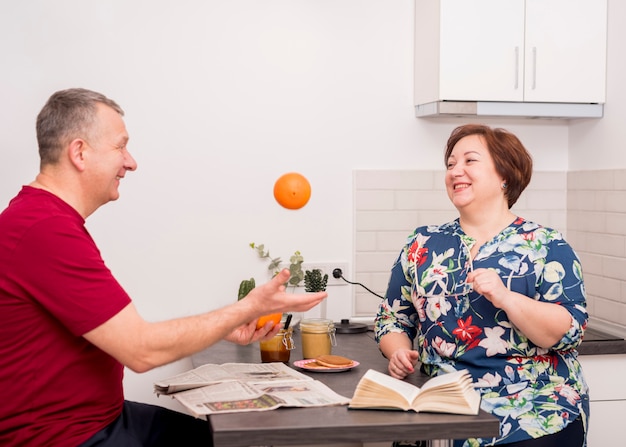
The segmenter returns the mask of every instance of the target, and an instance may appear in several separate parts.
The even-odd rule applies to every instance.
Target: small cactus
[[[324,274],[322,277],[322,271],[319,269],[315,269],[311,270],[307,270],[304,275],[305,291],[308,292],[314,292],[325,291],[326,289],[328,278],[328,274]]]
[[[238,300],[240,300],[244,298],[251,290],[255,288],[255,279],[253,278],[248,279],[250,280],[245,280],[241,281],[239,288],[238,295]]]

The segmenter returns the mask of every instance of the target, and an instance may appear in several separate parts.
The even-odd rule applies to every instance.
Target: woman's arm
[[[488,299],[494,306],[503,310],[511,323],[536,345],[546,349],[556,345],[570,329],[572,322],[572,316],[566,308],[559,304],[539,301],[508,289],[504,284],[501,278],[495,270],[482,268],[468,274],[467,281],[473,283],[473,290]]]
[[[388,370],[391,376],[397,378],[402,379],[414,371],[416,365],[418,360],[418,352],[412,348],[412,344],[406,333],[402,332],[390,332],[381,337],[379,343],[379,347],[381,351],[389,360]]]

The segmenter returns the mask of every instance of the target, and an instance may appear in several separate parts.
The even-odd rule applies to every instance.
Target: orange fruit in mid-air
[[[282,317],[282,313],[273,313],[275,314],[270,314],[262,316],[258,319],[256,326],[257,329],[259,329],[265,325],[268,321],[273,321],[274,325],[280,323]]]
[[[306,205],[310,198],[311,194],[311,187],[309,182],[305,177],[298,173],[294,172],[290,172],[279,177],[274,186],[274,197],[279,204],[285,208],[290,209],[299,209]]]

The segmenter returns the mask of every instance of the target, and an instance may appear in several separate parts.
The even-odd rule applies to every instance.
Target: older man
[[[127,147],[129,139],[120,106],[102,94],[84,89],[70,89],[53,93],[37,117],[37,135],[41,162],[39,174],[31,184],[23,187],[0,216],[0,385],[6,394],[0,409],[0,445],[57,446],[88,445],[109,446],[188,445],[202,436],[204,445],[210,440],[209,423],[160,407],[126,401],[123,394],[122,379],[124,366],[140,373],[190,355],[223,339],[243,344],[273,336],[280,329],[271,322],[256,330],[256,320],[263,314],[288,311],[303,312],[318,304],[327,296],[323,293],[294,295],[286,293],[283,285],[290,274],[284,270],[271,281],[253,290],[245,299],[214,311],[194,316],[153,323],[146,322],[138,313],[130,298],[106,266],[96,245],[85,227],[85,219],[107,202],[118,199],[121,180],[138,166]]]

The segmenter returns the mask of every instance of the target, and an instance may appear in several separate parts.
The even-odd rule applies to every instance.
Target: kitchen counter
[[[620,337],[592,328],[587,327],[583,341],[578,348],[579,355],[593,355],[616,354],[626,354],[626,340]]]

